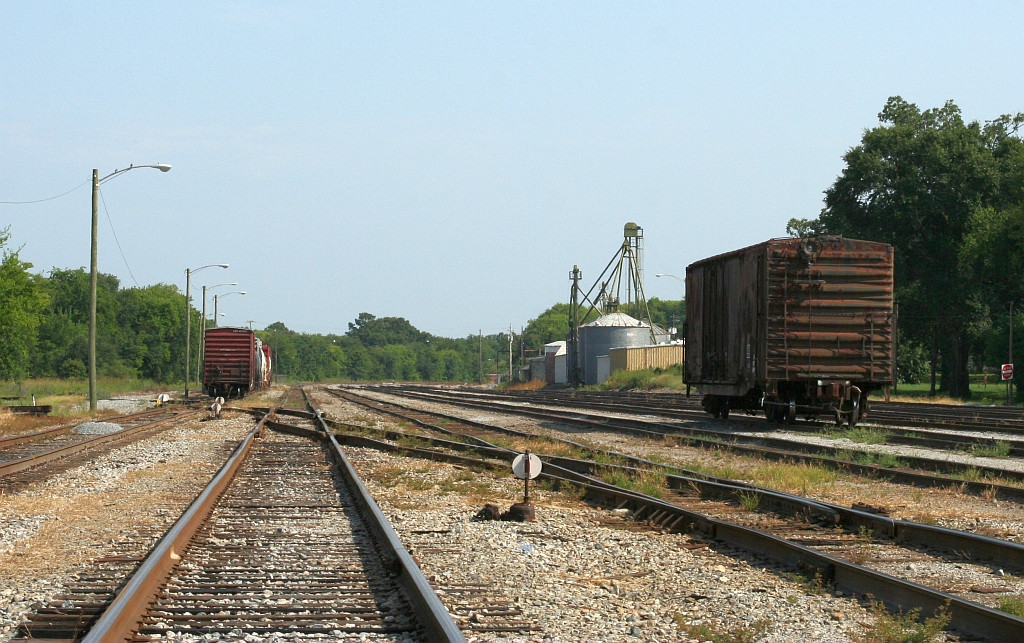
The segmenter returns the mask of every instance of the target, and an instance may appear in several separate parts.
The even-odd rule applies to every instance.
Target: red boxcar
[[[203,382],[204,391],[210,396],[241,397],[252,391],[269,385],[272,373],[271,351],[269,346],[264,345],[251,329],[236,327],[218,327],[206,329],[204,347]]]
[[[777,239],[696,262],[686,272],[687,345],[684,378],[703,393],[705,409],[717,417],[727,416],[730,410],[763,410],[770,420],[791,420],[798,415],[835,414],[837,421],[853,424],[866,413],[868,394],[891,385],[894,378],[895,321],[893,313],[893,248],[888,244],[829,236],[806,238]]]

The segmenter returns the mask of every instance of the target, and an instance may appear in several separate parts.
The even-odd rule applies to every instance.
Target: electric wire
[[[116,245],[131,278],[136,288],[140,287],[133,273],[121,247],[104,199],[103,197],[102,190],[97,189],[100,199],[103,204],[103,208]]]
[[[50,197],[42,199],[25,201],[0,201],[0,204],[13,205],[34,204],[48,201],[60,198],[77,190],[86,185],[91,183],[91,179],[78,185],[63,193]]]

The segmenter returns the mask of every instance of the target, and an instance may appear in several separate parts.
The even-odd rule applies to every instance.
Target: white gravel
[[[103,435],[114,433],[121,431],[124,427],[115,423],[90,421],[78,425],[74,428],[73,432],[78,434]]]

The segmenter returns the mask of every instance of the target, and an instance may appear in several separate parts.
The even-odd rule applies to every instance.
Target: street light
[[[190,346],[190,311],[191,307],[190,298],[190,282],[191,274],[209,267],[215,267],[228,268],[230,264],[208,264],[195,269],[186,268],[186,339],[185,372],[184,397],[187,401],[189,397],[189,378]]]
[[[89,329],[89,389],[90,411],[95,411],[97,407],[96,360],[97,293],[98,276],[97,267],[98,207],[98,191],[101,184],[132,169],[145,168],[153,168],[165,173],[171,169],[171,164],[153,164],[151,165],[130,165],[126,168],[117,170],[99,179],[98,169],[93,169],[92,184],[91,250],[90,269],[90,306]]]
[[[214,295],[214,317],[215,327],[219,326],[218,325],[218,304],[219,298],[225,297],[229,295],[234,294],[246,295],[248,293],[245,291],[235,291],[233,292],[225,293],[221,295]]]
[[[207,317],[206,316],[206,291],[215,288],[223,286],[238,286],[237,282],[216,284],[212,286],[203,286],[202,327],[201,343],[199,347],[199,358],[197,366],[197,382],[201,381],[201,367],[205,354],[205,337]]]
[[[1012,299],[1009,303],[1009,346],[1008,363],[1012,370],[1013,366],[1013,314],[1013,303]],[[1012,393],[1013,387],[1013,373],[1007,381],[1007,405],[1010,406],[1013,404],[1013,397]]]
[[[668,273],[656,273],[655,277],[671,277],[676,279],[685,283],[685,279],[676,275]]]

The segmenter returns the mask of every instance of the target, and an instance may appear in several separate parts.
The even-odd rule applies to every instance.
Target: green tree
[[[416,369],[416,353],[407,346],[394,344],[375,346],[371,351],[381,366],[385,379],[400,381],[415,381],[419,379],[419,375]]]
[[[787,224],[786,229],[786,234],[792,237],[800,238],[818,235],[822,233],[822,223],[818,220],[812,220],[800,218],[791,218]]]
[[[357,339],[365,346],[379,346],[391,344],[405,344],[425,341],[429,336],[414,328],[405,318],[395,317],[388,317],[378,318],[369,313],[359,313],[359,315],[355,321],[349,323],[347,335]]]
[[[299,349],[297,348],[298,334],[290,330],[281,322],[273,322],[263,331],[256,333],[260,340],[269,344],[272,351],[272,367],[275,375],[295,377],[300,369]]]
[[[923,111],[899,97],[892,97],[879,115],[880,125],[865,132],[861,142],[844,156],[846,167],[825,194],[825,206],[819,220],[823,231],[891,243],[896,249],[896,292],[901,308],[901,325],[911,339],[929,347],[934,343],[942,357],[942,389],[955,397],[969,397],[968,356],[981,331],[987,328],[990,315],[984,285],[971,279],[961,255],[980,209],[1005,206],[1009,196],[1002,179],[1022,171],[1007,155],[1015,148],[1009,128],[1020,119],[1007,117],[984,126],[976,122],[965,123],[957,106],[950,101],[940,108]]]
[[[32,363],[31,356],[37,340],[38,331],[47,302],[47,295],[28,271],[32,264],[19,260],[19,250],[12,251],[5,248],[9,238],[9,228],[4,228],[0,234],[0,330],[0,378],[21,378],[28,374]]]
[[[677,330],[675,337],[685,336],[685,321],[686,317],[684,300],[664,300],[654,297],[647,302],[651,317],[651,321],[656,325],[666,329],[675,327]]]
[[[33,360],[32,373],[33,377],[75,377],[80,372],[84,374],[88,358],[88,309],[89,277],[84,269],[64,270],[53,268],[48,278],[40,281],[48,296],[48,304],[39,329],[39,338]]]
[[[118,293],[119,304],[117,322],[120,329],[120,343],[118,351],[122,362],[135,375],[161,382],[175,381],[183,376],[181,369],[183,358],[183,333],[184,323],[183,296],[174,285],[159,284],[142,288],[124,289]]]

